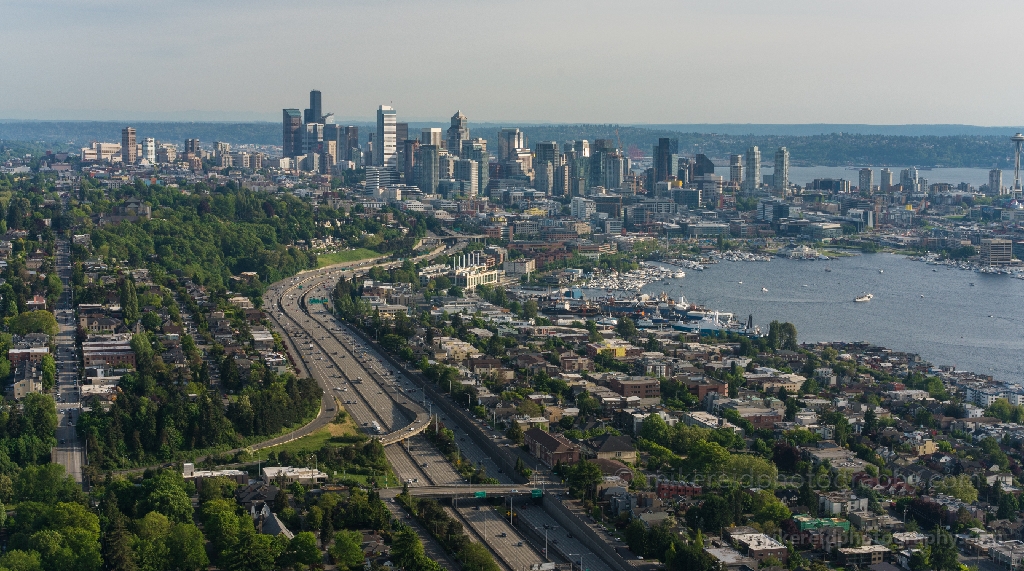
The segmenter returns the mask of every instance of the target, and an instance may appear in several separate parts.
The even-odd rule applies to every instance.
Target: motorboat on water
[[[873,294],[869,293],[862,294],[864,295],[859,296],[854,299],[855,302],[867,302],[873,299]]]
[[[680,270],[673,273],[672,277],[676,279],[686,278],[685,277],[685,272]]]
[[[762,287],[761,290],[763,292],[768,292],[768,289],[766,287]]]

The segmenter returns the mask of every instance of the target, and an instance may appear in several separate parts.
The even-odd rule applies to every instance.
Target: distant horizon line
[[[470,124],[489,125],[555,126],[564,125],[608,125],[649,128],[689,126],[766,127],[815,127],[820,126],[897,128],[902,127],[964,127],[980,129],[1024,129],[1024,125],[982,125],[966,123],[848,123],[826,122],[793,123],[715,122],[644,123],[640,122],[582,121],[484,120],[486,121],[470,121]],[[277,124],[281,121],[261,119],[159,119],[132,118],[126,119],[46,119],[0,118],[0,123],[172,123],[189,124],[193,123],[228,124],[250,123],[255,124]],[[376,124],[376,118],[336,118],[335,124],[352,123]],[[408,123],[429,123],[448,122],[451,118],[437,119],[412,118],[401,122]]]

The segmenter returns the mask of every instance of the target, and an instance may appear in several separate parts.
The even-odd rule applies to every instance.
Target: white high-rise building
[[[729,178],[730,182],[739,185],[743,184],[743,175],[744,171],[743,160],[743,155],[737,154],[730,155],[730,174]]]
[[[993,169],[989,171],[989,194],[994,195],[1000,195],[1004,194],[1002,186],[1002,171],[999,169]]]
[[[156,144],[154,138],[144,138],[142,144],[142,158],[153,164],[156,162]]]
[[[373,146],[375,166],[397,168],[397,114],[392,106],[380,105],[377,114],[377,135]]]
[[[787,147],[780,147],[775,154],[775,161],[773,177],[774,189],[778,192],[784,194],[788,187],[789,181],[788,175],[789,169],[789,153]]]
[[[746,151],[745,168],[746,169],[743,190],[747,192],[753,192],[759,187],[761,176],[761,161],[759,147],[753,146]]]

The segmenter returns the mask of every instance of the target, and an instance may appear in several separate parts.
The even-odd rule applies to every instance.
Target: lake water
[[[648,284],[642,291],[649,294],[664,292],[716,310],[733,312],[741,323],[751,314],[764,331],[772,320],[789,321],[796,326],[800,342],[837,341],[864,341],[896,350],[917,353],[935,365],[952,365],[959,369],[994,375],[997,379],[1019,381],[1024,375],[1024,280],[929,265],[892,254],[866,254],[825,261],[800,261],[774,258],[771,262],[719,262],[702,271],[686,270],[686,277]],[[875,295],[870,302],[856,303],[852,300],[866,291]]]
[[[925,170],[918,168],[918,176],[927,179],[929,184],[948,183],[955,185],[965,181],[977,188],[988,183],[988,169],[974,168],[934,168]],[[852,186],[857,186],[859,181],[859,169],[869,165],[857,167],[814,166],[810,167],[790,166],[789,174],[790,182],[802,186],[818,178],[840,178],[850,181]],[[1013,181],[1013,169],[1003,169],[1003,186],[1010,186]],[[873,185],[879,185],[881,167],[871,166],[873,173]],[[908,167],[888,167],[893,173],[894,183],[899,184],[900,171]],[[716,165],[716,173],[728,178],[729,174],[728,165]],[[774,169],[771,163],[762,165],[762,174],[773,174]]]

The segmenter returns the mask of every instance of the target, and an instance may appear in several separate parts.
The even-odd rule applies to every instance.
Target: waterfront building
[[[980,249],[980,257],[982,265],[988,266],[992,266],[1009,264],[1012,259],[1012,248],[1013,244],[1011,240],[992,238],[986,238],[981,240]]]
[[[747,150],[745,163],[746,173],[743,190],[749,193],[753,192],[758,188],[761,177],[761,161],[759,147],[753,146]]]
[[[989,194],[994,195],[1003,195],[1002,180],[1002,171],[999,169],[993,169],[989,171]]]
[[[729,176],[730,183],[737,185],[742,185],[743,181],[744,166],[743,165],[743,156],[740,154],[734,154],[730,156],[730,178]]]
[[[918,192],[918,170],[914,167],[910,167],[910,168],[902,170],[900,174],[900,184],[905,192]]]
[[[859,172],[859,183],[858,187],[861,192],[871,192],[873,184],[873,170],[870,168],[862,168]]]
[[[887,168],[883,168],[880,172],[880,178],[879,182],[880,190],[884,192],[890,190],[893,185],[893,172]]]
[[[788,176],[789,166],[789,153],[787,147],[780,147],[775,154],[775,163],[773,175],[774,188],[776,192],[784,195],[788,186],[789,180]]]
[[[138,158],[138,151],[136,139],[136,130],[131,127],[125,127],[122,131],[121,152],[122,162],[128,164],[134,164]]]
[[[380,105],[377,112],[377,132],[373,147],[374,155],[374,166],[397,168],[397,112],[392,106]]]

